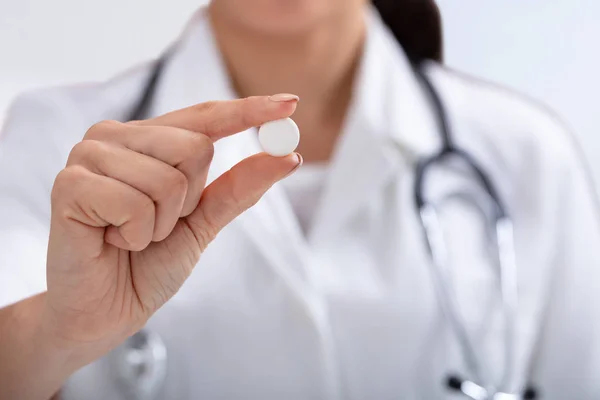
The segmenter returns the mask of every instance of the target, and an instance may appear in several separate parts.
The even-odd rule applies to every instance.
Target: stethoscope
[[[518,304],[517,272],[512,221],[509,216],[492,181],[472,155],[460,148],[453,142],[445,108],[439,94],[424,71],[424,67],[415,66],[414,71],[429,96],[434,109],[442,141],[441,150],[420,160],[416,168],[414,188],[415,203],[417,208],[430,256],[435,288],[440,305],[463,356],[465,364],[471,378],[466,379],[454,374],[448,376],[446,384],[450,389],[460,392],[468,398],[475,400],[517,400],[534,399],[538,396],[532,387],[523,388],[520,393],[507,393],[514,385],[514,377],[516,349],[516,331]],[[445,242],[437,211],[440,207],[427,199],[424,193],[424,189],[427,173],[431,168],[444,162],[450,158],[463,163],[472,173],[475,179],[484,191],[491,205],[491,218],[487,221],[492,234],[496,239],[497,262],[499,267],[500,294],[502,302],[502,312],[504,319],[504,370],[499,384],[494,384],[491,377],[490,366],[485,364],[478,354],[466,328],[466,323],[461,314],[451,281]]]
[[[414,195],[430,257],[435,289],[442,310],[458,345],[469,375],[468,379],[455,374],[449,375],[444,385],[449,389],[474,400],[519,400],[534,399],[538,396],[532,387],[520,388],[518,393],[509,393],[513,385],[516,353],[516,330],[518,302],[516,265],[512,222],[489,176],[472,156],[453,142],[445,108],[437,91],[420,65],[413,69],[429,96],[435,112],[443,145],[439,151],[421,160],[416,167]],[[504,322],[504,368],[501,381],[497,384],[493,383],[489,366],[480,358],[468,332],[450,280],[443,232],[438,217],[439,204],[432,204],[423,193],[428,170],[452,158],[460,161],[471,171],[489,199],[492,209],[492,216],[488,222],[495,238],[499,270],[500,292]],[[157,400],[166,379],[167,351],[165,344],[157,334],[144,329],[133,336],[113,352],[111,356],[118,379],[129,398],[136,400]],[[168,54],[159,59],[152,70],[140,98],[129,114],[127,120],[139,120],[145,117],[156,90],[157,85],[168,58]]]

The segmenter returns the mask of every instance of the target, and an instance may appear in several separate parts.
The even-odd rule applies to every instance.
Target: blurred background
[[[600,91],[600,54],[598,42],[600,35],[600,2],[593,0],[438,0],[444,19],[447,65],[516,89],[541,100],[558,112],[572,128],[582,143],[596,179],[600,183],[600,117],[598,95]],[[92,80],[102,80],[136,63],[155,56],[177,36],[194,10],[206,0],[104,0],[100,1],[62,0],[0,0],[0,122],[12,98],[19,92],[37,87]]]

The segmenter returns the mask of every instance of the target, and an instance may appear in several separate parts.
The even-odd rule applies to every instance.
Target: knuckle
[[[201,113],[210,113],[214,111],[218,106],[219,102],[217,101],[207,101],[209,102],[200,103],[194,106],[195,110]]]
[[[161,185],[166,195],[181,194],[186,194],[188,187],[188,180],[184,173],[174,168],[170,168],[170,169]]]
[[[207,136],[202,134],[192,134],[189,141],[186,145],[186,149],[188,149],[190,158],[198,158],[205,159],[209,162],[211,162],[214,156],[214,144],[212,140]]]
[[[255,206],[260,200],[262,196],[258,195],[254,194],[254,195],[247,197],[242,205],[243,209],[248,209]]]
[[[57,173],[51,193],[51,202],[54,204],[58,203],[62,199],[69,194],[74,193],[73,188],[78,185],[88,177],[87,170],[79,166],[69,166]]]
[[[75,145],[71,151],[67,163],[68,165],[73,164],[80,162],[84,160],[96,159],[98,154],[106,149],[103,143],[97,140],[83,140]]]
[[[253,113],[244,111],[240,111],[240,115],[239,119],[242,125],[246,127],[252,127],[256,125],[257,125],[257,121],[256,117]]]
[[[134,219],[139,219],[154,218],[155,209],[155,205],[153,200],[146,195],[140,192],[133,196],[132,200],[129,205],[131,218]]]
[[[220,229],[217,221],[214,221],[214,218],[202,209],[200,209],[200,214],[199,221],[191,220],[187,221],[188,226],[193,233],[195,237],[196,241],[200,246],[201,251],[204,251],[208,245],[212,242],[217,235]]]
[[[246,200],[242,190],[240,186],[242,182],[237,179],[235,174],[230,170],[223,174],[222,177],[226,182],[227,192],[222,200],[223,200],[224,205],[227,205],[227,208],[232,209],[238,210],[242,208]]]
[[[76,184],[83,179],[85,179],[87,172],[84,167],[76,166],[68,166],[59,172],[55,180],[55,186],[71,185]]]
[[[202,108],[200,112],[202,114],[203,124],[204,131],[213,134],[219,134],[223,129],[226,123],[223,117],[221,112],[219,111],[220,103],[215,101],[211,101],[201,105]]]
[[[236,118],[245,126],[252,126],[256,125],[256,107],[254,107],[255,101],[256,98],[248,98],[241,101],[240,107],[234,108],[234,114]]]
[[[103,138],[113,133],[118,129],[121,124],[120,122],[112,120],[105,120],[96,123],[89,128],[84,137],[84,138],[89,139],[98,139]]]

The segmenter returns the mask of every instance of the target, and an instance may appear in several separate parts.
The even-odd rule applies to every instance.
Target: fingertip
[[[158,230],[153,233],[152,242],[160,242],[166,239],[169,235],[171,231],[162,230]]]
[[[151,240],[153,242],[160,242],[166,239],[172,232],[181,216],[186,216],[190,214],[185,215],[181,212],[172,216],[166,221],[164,217],[159,224],[156,224]],[[169,211],[159,209],[156,214],[161,214],[166,215]],[[183,208],[179,207],[180,211]]]
[[[298,153],[294,152],[282,157],[269,155],[268,153],[260,153],[246,160],[252,160],[254,161],[247,164],[250,168],[251,163],[255,165],[251,168],[256,168],[256,174],[260,170],[264,171],[263,174],[271,174],[273,180],[278,181],[287,178],[299,169],[303,163],[303,157]]]
[[[146,244],[146,241],[137,241],[132,243],[124,238],[120,231],[120,227],[113,226],[109,226],[106,230],[105,235],[105,242],[123,250],[134,251],[143,251],[149,244],[149,240]]]
[[[290,153],[292,154],[282,157],[273,157],[285,161],[288,166],[287,172],[277,179],[279,181],[285,179],[290,176],[298,170],[303,164],[303,160],[302,156],[298,153]]]
[[[118,248],[125,250],[131,250],[129,245],[121,235],[118,230],[118,227],[112,226],[106,227],[106,229],[104,238],[105,242]]]
[[[299,97],[295,95],[291,94],[282,93],[266,97],[267,109],[271,110],[276,111],[277,118],[281,118],[288,117],[294,113],[297,107],[299,101]]]
[[[276,94],[268,97],[268,100],[278,103],[288,103],[295,104],[299,101],[299,97],[297,95],[286,93],[279,93],[281,94]]]

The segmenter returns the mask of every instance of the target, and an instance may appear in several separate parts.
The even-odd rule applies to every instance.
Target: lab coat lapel
[[[335,152],[327,185],[308,241],[313,244],[336,230],[379,189],[396,176],[403,161],[414,161],[418,156],[432,152],[440,142],[429,102],[415,77],[410,64],[403,52],[376,12],[371,12],[368,17],[368,31],[363,55],[356,80],[354,93],[343,134]],[[194,17],[182,37],[175,45],[173,54],[165,66],[164,76],[158,86],[152,113],[156,115],[209,100],[226,100],[236,98],[229,79],[225,65],[216,46],[206,11],[202,8]],[[307,256],[307,245],[283,190],[276,184],[260,202],[237,219],[234,225],[245,231],[248,237],[271,263],[278,266],[291,266],[293,271],[302,273]],[[215,158],[209,174],[209,183],[244,158],[260,151],[255,130],[247,131],[219,141],[216,145]]]
[[[194,17],[181,39],[176,44],[172,55],[165,67],[164,77],[159,85],[152,113],[157,115],[198,103],[215,100],[230,100],[237,97],[231,85],[224,62],[215,43],[206,9],[201,9]],[[303,241],[300,229],[282,188],[275,185],[256,205],[244,213],[231,224],[231,229],[242,229],[270,263],[278,266],[294,264],[294,270],[301,270],[302,249]],[[221,140],[215,144],[215,154],[208,178],[208,184],[246,157],[261,151],[256,136],[256,128]]]
[[[431,112],[430,104],[414,74],[412,67],[403,51],[378,15],[374,10],[369,14],[367,35],[363,56],[357,75],[352,102],[349,110],[344,133],[337,147],[331,167],[329,179],[310,237],[311,243],[316,243],[337,229],[375,193],[397,176],[403,164],[413,168],[415,160],[422,155],[432,153],[439,145],[438,133]]]

